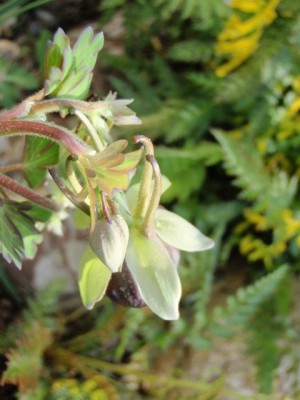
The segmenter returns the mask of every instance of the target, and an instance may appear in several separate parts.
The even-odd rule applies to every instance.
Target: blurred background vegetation
[[[1,268],[0,358],[4,385],[0,390],[0,398],[28,400],[177,399],[300,399],[299,307],[300,235],[299,178],[300,170],[300,3],[294,0],[108,0],[92,1],[10,0],[0,4],[0,103],[2,108],[10,107],[27,94],[38,88],[42,75],[45,45],[58,26],[76,35],[82,27],[91,24],[98,30],[104,29],[106,44],[95,73],[93,92],[101,98],[111,89],[117,91],[119,97],[134,98],[133,108],[144,122],[138,131],[153,140],[162,171],[173,183],[164,196],[164,204],[188,219],[217,241],[215,249],[200,255],[182,255],[180,271],[184,292],[181,304],[181,318],[172,324],[161,320],[142,309],[125,309],[106,300],[91,313],[79,308],[67,312],[60,301],[61,285],[54,284],[33,298],[18,288],[5,269]],[[138,132],[131,128],[114,131],[115,136],[131,136]]]

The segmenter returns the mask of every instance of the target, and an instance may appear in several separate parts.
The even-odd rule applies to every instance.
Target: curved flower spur
[[[146,304],[152,311],[165,320],[176,320],[179,316],[178,307],[181,295],[181,285],[177,269],[179,258],[179,250],[192,252],[206,250],[213,247],[214,242],[200,232],[197,228],[181,217],[174,213],[159,207],[161,194],[166,188],[165,180],[162,178],[158,164],[154,156],[154,150],[150,139],[140,135],[133,138],[135,143],[142,143],[145,151],[145,161],[141,181],[137,184],[132,185],[126,192],[124,186],[113,202],[105,200],[105,196],[101,195],[103,219],[95,223],[91,233],[90,244],[96,255],[88,248],[85,253],[81,265],[80,280],[79,284],[82,298],[85,305],[90,308],[107,293],[110,297],[122,304],[138,307]]]

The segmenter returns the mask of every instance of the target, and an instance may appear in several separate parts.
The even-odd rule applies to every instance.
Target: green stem
[[[73,188],[76,192],[77,194],[81,193],[82,189],[83,189],[77,178],[73,167],[74,163],[74,161],[78,161],[72,156],[68,156],[65,163],[66,174],[67,172],[68,179]]]
[[[11,120],[7,121],[0,121],[0,136],[8,136],[27,135],[32,136],[43,137],[58,143],[62,145],[66,148],[69,153],[79,155],[95,155],[95,150],[91,148],[83,141],[78,137],[65,128],[53,124],[41,122],[32,121],[28,121],[24,120],[20,121]]]
[[[13,120],[17,118],[20,118],[25,117],[29,114],[31,109],[37,101],[39,101],[43,99],[45,94],[43,89],[41,89],[41,90],[35,93],[31,96],[25,99],[24,101],[8,110],[6,110],[0,113],[0,121],[4,121]]]
[[[145,217],[142,222],[141,229],[144,234],[148,236],[154,231],[154,226],[155,222],[154,220],[156,211],[159,205],[161,195],[162,187],[162,182],[160,170],[159,166],[155,158],[151,155],[146,155],[146,159],[151,166],[154,174],[154,186],[151,198],[149,202],[149,206],[146,213]]]
[[[74,110],[73,114],[77,116],[85,126],[86,127],[89,134],[94,142],[95,145],[98,151],[99,152],[103,150],[103,146],[100,138],[97,132],[94,127],[91,123],[89,119],[80,111],[78,110]]]
[[[90,204],[90,210],[91,224],[90,229],[92,232],[95,228],[98,216],[97,207],[97,201],[95,192],[92,187],[89,181],[88,177],[84,168],[80,162],[78,162],[78,167],[81,173],[88,191]]]
[[[142,175],[138,197],[134,218],[144,217],[149,204],[149,193],[151,193],[151,184],[153,172],[152,167],[147,161],[144,166]],[[133,137],[133,143],[142,143],[145,149],[146,155],[154,155],[154,150],[153,145],[150,139],[142,135],[137,135]]]
[[[39,195],[35,192],[28,188],[16,182],[12,179],[6,176],[7,175],[0,174],[0,186],[1,186],[25,198],[30,201],[39,205],[44,208],[49,209],[53,211],[57,211],[57,208],[55,204],[47,199]]]
[[[59,99],[51,99],[40,101],[35,104],[31,107],[31,113],[46,113],[59,112],[70,109],[80,111],[85,114],[91,112],[100,110],[108,106],[106,104],[104,101],[98,101],[92,102],[70,99],[63,98]]]
[[[87,204],[78,200],[76,196],[67,188],[62,180],[58,175],[57,170],[54,168],[49,168],[48,170],[51,176],[58,187],[61,191],[73,204],[84,212],[85,214],[90,215],[90,210]]]

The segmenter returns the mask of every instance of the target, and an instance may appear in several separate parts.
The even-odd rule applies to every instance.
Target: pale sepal
[[[181,285],[176,267],[166,249],[157,237],[149,238],[143,235],[137,230],[133,228],[130,232],[130,238],[127,251],[126,258],[127,265],[138,287],[141,297],[153,312],[163,319],[168,320],[176,320],[179,316],[178,306],[181,295]]]
[[[79,288],[82,301],[84,305],[87,309],[92,309],[96,303],[102,299],[106,292],[107,287],[111,278],[111,273],[108,269],[88,246],[85,250],[81,259],[80,265],[79,276]]]
[[[162,241],[173,247],[184,251],[193,252],[207,250],[214,246],[214,241],[207,237],[199,230],[183,218],[172,212],[160,208],[156,211],[155,218],[156,233]]]
[[[90,246],[102,262],[113,272],[117,272],[121,270],[125,255],[129,238],[129,230],[126,222],[120,214],[111,216],[111,222],[104,220],[98,220],[90,234]]]

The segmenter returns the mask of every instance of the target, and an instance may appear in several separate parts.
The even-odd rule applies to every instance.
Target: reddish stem
[[[67,129],[53,124],[41,122],[31,121],[20,121],[11,120],[7,121],[0,121],[0,136],[9,136],[24,135],[37,136],[44,137],[63,145],[71,154],[82,155],[91,155],[95,154],[95,150],[91,148],[84,142],[78,137],[74,135]]]
[[[39,195],[35,192],[28,188],[24,186],[19,184],[12,179],[6,176],[7,175],[0,174],[0,186],[1,186],[37,204],[45,208],[49,209],[53,211],[57,211],[57,208],[55,204],[47,199]]]

